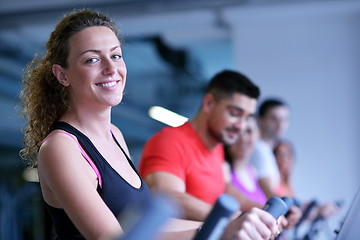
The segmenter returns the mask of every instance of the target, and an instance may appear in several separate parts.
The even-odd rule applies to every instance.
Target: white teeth
[[[104,83],[96,84],[97,86],[106,87],[111,87],[116,85],[116,82],[115,81],[113,82]]]

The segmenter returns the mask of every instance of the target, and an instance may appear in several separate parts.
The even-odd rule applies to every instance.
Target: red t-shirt
[[[189,122],[179,127],[166,127],[154,135],[145,145],[139,165],[139,172],[144,179],[149,173],[161,171],[173,174],[183,180],[186,186],[186,192],[210,204],[214,204],[216,200],[225,190],[225,184],[223,172],[224,152],[221,144],[210,150],[206,147]]]

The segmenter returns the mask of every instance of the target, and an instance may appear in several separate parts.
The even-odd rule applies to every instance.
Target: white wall
[[[279,7],[273,6],[265,8],[253,7],[233,9],[226,11],[226,17],[232,26],[237,68],[248,75],[262,88],[262,97],[277,96],[282,98],[288,102],[292,109],[291,122],[287,137],[294,142],[297,152],[297,161],[294,181],[298,195],[305,199],[314,198],[321,200],[346,200],[349,204],[360,182],[359,144],[360,140],[359,133],[360,109],[358,105],[360,101],[360,80],[359,64],[360,60],[360,6],[359,2],[341,2],[336,3],[292,5]]]
[[[120,19],[125,35],[136,35],[160,33],[172,44],[190,46],[193,52],[202,62],[209,78],[221,68],[231,68],[235,65],[238,70],[246,74],[262,88],[262,97],[277,96],[287,101],[292,108],[291,124],[287,136],[295,143],[297,154],[297,161],[294,181],[298,195],[304,199],[316,198],[321,201],[330,200],[344,200],[350,202],[360,182],[358,157],[360,153],[359,146],[359,132],[360,109],[357,105],[360,101],[357,91],[360,90],[360,72],[358,67],[360,60],[360,1],[329,1],[327,2],[290,4],[286,5],[255,5],[247,7],[243,6],[221,9],[216,16],[207,9],[189,12],[151,16],[144,16],[144,19]],[[233,47],[225,47],[226,41],[233,42]],[[150,27],[143,22],[152,23]],[[234,48],[234,53],[228,52]],[[191,44],[195,41],[200,44]]]

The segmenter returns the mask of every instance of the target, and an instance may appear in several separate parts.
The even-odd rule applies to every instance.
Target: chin
[[[111,106],[113,107],[119,105],[122,101],[122,97],[120,98],[111,100],[110,103]]]
[[[234,144],[235,144],[235,143],[237,139],[222,139],[222,141],[221,141],[224,146],[230,146]]]

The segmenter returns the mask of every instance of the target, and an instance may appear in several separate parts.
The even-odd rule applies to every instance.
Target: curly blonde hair
[[[28,160],[31,168],[37,165],[37,154],[42,142],[45,138],[52,130],[55,122],[57,122],[62,115],[69,107],[69,100],[67,88],[60,84],[52,72],[52,66],[57,63],[64,68],[68,67],[67,59],[69,52],[69,38],[76,33],[88,27],[97,26],[105,26],[111,29],[116,35],[121,43],[121,39],[115,24],[110,18],[96,11],[86,9],[84,10],[74,11],[64,16],[57,24],[50,36],[46,46],[46,53],[43,58],[36,54],[34,58],[28,65],[22,80],[23,89],[20,95],[20,99],[23,109],[22,114],[27,121],[27,125],[24,131],[24,148],[20,150],[20,156],[24,159]]]

